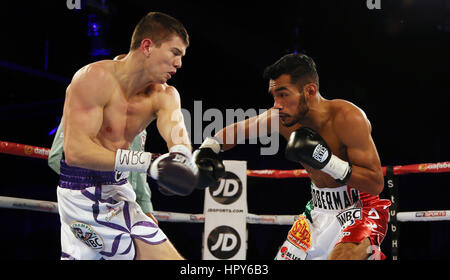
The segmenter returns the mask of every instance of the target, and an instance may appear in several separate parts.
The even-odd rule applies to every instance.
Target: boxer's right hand
[[[318,169],[328,174],[341,184],[345,184],[349,179],[352,173],[352,166],[349,162],[342,160],[333,154],[325,141],[317,132],[310,128],[306,127],[302,127],[291,133],[291,134],[286,147],[285,154],[286,158],[295,162],[305,163],[313,168]]]
[[[332,154],[327,144],[323,139],[317,132],[310,128],[306,127],[301,127],[295,131],[290,134],[289,140],[286,147],[285,154],[286,158],[291,161],[305,163],[316,169],[320,169],[324,168],[330,159]]]
[[[169,153],[163,154],[151,163],[148,173],[152,178],[156,180],[160,188],[170,194],[174,194],[182,196],[186,196],[192,193],[196,186],[198,181],[198,169],[192,159],[191,153],[188,148],[182,145],[177,145],[170,148]]]

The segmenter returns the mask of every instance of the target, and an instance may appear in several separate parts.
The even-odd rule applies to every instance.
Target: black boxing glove
[[[158,186],[158,188],[159,192],[166,196],[172,196],[176,195],[176,194],[160,186]],[[152,153],[151,156],[151,160],[154,161],[163,154],[156,153]]]
[[[159,192],[166,196],[172,196],[176,195],[176,194],[160,186],[158,186],[158,188]],[[156,153],[152,153],[151,158],[152,161],[154,161],[163,154]]]
[[[176,194],[172,192],[167,189],[164,188],[160,186],[158,186],[158,189],[160,193],[166,196],[172,196],[176,195]]]
[[[291,133],[285,152],[286,159],[296,162],[305,163],[313,168],[318,169],[328,174],[338,182],[344,184],[347,182],[351,175],[352,167],[350,163],[342,160],[333,154],[332,153],[327,144],[319,134],[311,128],[306,127],[302,127]]]
[[[225,168],[223,162],[220,158],[219,155],[221,148],[220,143],[216,139],[208,137],[202,144],[193,154],[194,161],[198,168],[199,172],[199,178],[198,183],[196,188],[201,190],[206,188],[216,183],[225,176]]]
[[[187,147],[182,145],[175,145],[169,149],[169,153],[163,154],[151,163],[148,173],[150,177],[156,180],[160,190],[163,194],[167,195],[176,194],[174,195],[186,196],[192,193],[197,185],[198,179],[198,167],[194,164],[191,153]]]

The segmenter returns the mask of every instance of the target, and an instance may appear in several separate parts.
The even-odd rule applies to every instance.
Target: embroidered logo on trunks
[[[122,172],[120,171],[115,171],[115,178],[116,182],[119,182],[122,176]]]
[[[115,171],[115,178],[116,182],[118,182],[122,180],[123,179],[127,178],[129,176],[129,172],[127,171]]]
[[[113,217],[117,215],[121,212],[121,208],[119,207],[115,208],[107,205],[108,213],[107,212],[105,220],[109,222],[110,222],[110,221]]]
[[[358,190],[351,188],[349,194],[347,190],[328,191],[315,188],[311,188],[312,197],[312,201],[315,208],[330,210],[343,210],[349,207],[354,203],[360,200],[360,195]]]
[[[98,235],[90,225],[83,223],[74,221],[70,225],[71,230],[75,237],[91,248],[97,250],[101,250],[103,247],[103,242],[102,238]]]
[[[353,225],[355,222],[355,220],[361,220],[362,218],[362,209],[360,208],[352,208],[342,212],[337,215],[336,216],[341,226],[341,227],[345,228],[345,227]]]
[[[293,244],[299,248],[306,252],[311,246],[311,236],[310,232],[309,225],[307,222],[306,218],[304,215],[300,215],[293,225],[288,234],[288,240]]]
[[[302,258],[298,256],[297,257],[294,253],[290,252],[286,246],[283,246],[280,250],[280,257],[285,260],[302,260]]]

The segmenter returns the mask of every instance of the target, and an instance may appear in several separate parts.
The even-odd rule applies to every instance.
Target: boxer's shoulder
[[[161,88],[160,92],[161,91],[163,94],[163,96],[167,96],[170,97],[179,98],[179,94],[177,90],[174,86],[169,85],[167,83],[159,85]]]
[[[95,76],[98,78],[111,78],[115,75],[113,75],[114,69],[113,61],[111,60],[101,60],[103,61],[99,61],[88,64],[79,69],[75,74],[74,77],[90,77]]]
[[[364,111],[360,108],[354,104],[346,100],[340,99],[334,99],[330,101],[330,112],[333,119],[338,122],[357,121],[366,121],[367,117]]]
[[[114,84],[117,79],[114,74],[112,70],[110,65],[104,61],[98,61],[100,62],[95,62],[87,65],[78,70],[75,74],[71,82],[71,85],[84,85],[89,86],[93,88],[107,88]]]
[[[147,87],[145,91],[146,93],[155,94],[155,95],[160,94],[164,96],[165,95],[179,95],[177,89],[173,86],[171,86],[166,83],[164,84],[152,84]]]
[[[68,91],[73,92],[77,92],[78,95],[84,95],[93,97],[97,96],[107,100],[110,95],[113,91],[111,89],[117,85],[117,79],[114,74],[109,65],[103,61],[92,63],[85,66],[78,70],[73,77],[71,83],[68,88]]]
[[[180,97],[179,93],[175,87],[167,84],[152,84],[150,90],[152,94],[156,99],[157,103],[163,107],[167,107],[167,105],[179,104],[180,102]]]
[[[338,131],[344,132],[348,129],[353,130],[356,128],[360,128],[365,127],[371,130],[371,125],[364,111],[360,108],[354,104],[348,101],[341,99],[330,100],[331,106],[331,116],[332,122],[335,132]]]
[[[353,103],[349,101],[342,99],[331,99],[333,100],[329,100],[331,106],[330,107],[332,111],[333,112],[338,114],[355,112],[358,111],[362,111],[360,108]]]

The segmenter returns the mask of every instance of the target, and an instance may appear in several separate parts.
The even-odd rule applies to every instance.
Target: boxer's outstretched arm
[[[268,132],[280,133],[282,135],[287,138],[294,129],[286,127],[278,120],[278,128],[272,127],[272,118],[278,118],[278,110],[271,108],[261,114],[233,124],[227,126],[216,133],[214,137],[218,139],[222,144],[222,150],[225,151],[230,149],[236,146],[238,139],[238,135],[243,135],[247,140],[250,136],[252,131],[257,132],[258,137],[260,134],[259,127],[266,127]]]
[[[68,165],[96,170],[103,171],[113,171],[115,167],[115,152],[111,151],[96,143],[95,139],[101,128],[104,108],[109,101],[111,96],[110,85],[112,82],[108,73],[98,66],[90,65],[79,70],[74,76],[71,83],[66,91],[66,98],[63,112],[64,146],[65,159]]]
[[[160,134],[167,144],[168,149],[176,145],[185,145],[192,153],[192,148],[189,136],[186,128],[181,110],[181,103],[179,94],[175,87],[167,86],[165,92],[160,95],[157,101],[157,127]]]
[[[349,185],[356,188],[361,191],[374,195],[378,195],[384,189],[384,181],[380,159],[374,142],[371,136],[371,126],[369,121],[365,115],[361,110],[355,108],[342,113],[335,118],[333,130],[346,147],[347,151],[348,160],[352,165],[352,173],[347,183]]]

